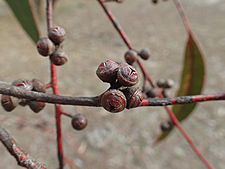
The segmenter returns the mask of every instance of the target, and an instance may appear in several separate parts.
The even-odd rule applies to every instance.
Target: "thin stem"
[[[173,0],[174,3],[181,18],[187,33],[190,34],[192,34],[192,32],[189,20],[185,13],[183,6],[180,1],[181,0]]]
[[[199,158],[203,163],[206,167],[208,169],[214,169],[214,168],[209,162],[203,155],[200,150],[196,147],[192,139],[184,129],[181,125],[174,113],[172,110],[165,106],[165,108],[166,108],[171,119],[173,123],[178,129],[187,141],[191,147],[192,149]]]
[[[56,124],[57,142],[57,146],[59,165],[59,169],[63,169],[64,167],[64,160],[63,145],[63,141],[61,123],[61,115],[62,109],[61,105],[55,104],[55,112]],[[59,95],[60,93],[58,87],[57,72],[56,67],[54,64],[50,63],[51,79],[51,81],[53,92],[55,95]],[[47,6],[46,10],[47,20],[47,24],[48,32],[50,29],[53,25],[53,0],[47,0]]]
[[[123,40],[126,45],[129,49],[132,49],[132,46],[130,41],[124,30],[122,28],[120,24],[116,19],[112,13],[106,6],[104,3],[104,0],[98,0],[99,3],[103,9],[105,13],[108,17],[112,23],[114,27],[117,31]]]
[[[69,113],[65,112],[61,112],[61,114],[70,118],[74,117]]]

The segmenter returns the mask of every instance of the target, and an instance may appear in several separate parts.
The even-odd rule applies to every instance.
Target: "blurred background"
[[[86,115],[89,121],[88,127],[82,131],[74,131],[69,118],[63,116],[63,133],[66,158],[71,159],[75,169],[164,169],[186,169],[193,168],[204,169],[203,165],[178,131],[174,130],[170,136],[160,144],[153,146],[154,141],[160,133],[159,123],[168,118],[166,112],[160,107],[139,108],[112,115],[101,108],[63,106],[65,111],[70,112],[74,114],[78,112]],[[63,66],[58,68],[60,90],[63,95],[82,96],[95,96],[106,90],[109,86],[101,82],[95,74],[96,69],[100,62],[110,58],[116,61],[123,61],[123,56],[127,49],[96,1],[92,0],[66,0],[58,2],[55,11],[55,23],[64,27],[67,32],[67,38],[63,46],[69,57],[69,62]],[[177,85],[170,92],[172,97],[179,86],[180,74],[185,43],[187,37],[180,19],[173,3],[160,1],[157,5],[153,5],[150,0],[127,0],[120,5],[112,3],[108,4],[130,37],[133,45],[138,49],[149,47],[152,53],[152,58],[144,63],[154,79],[167,78],[173,79]],[[203,93],[212,93],[224,91],[225,77],[225,0],[181,0],[191,23],[193,30],[197,36],[206,55],[207,75],[205,87]],[[20,26],[4,1],[0,1],[0,49],[2,61],[0,63],[0,80],[9,82],[21,78],[29,79],[36,78],[49,83],[49,60],[37,54],[35,46]],[[18,107],[12,112],[5,112],[0,106],[0,124],[8,130],[22,147],[35,158],[47,164],[49,169],[57,168],[58,164],[56,153],[54,106],[49,105],[39,114],[32,113],[29,107]],[[188,133],[192,136],[196,144],[210,162],[218,169],[225,169],[225,126],[224,122],[225,114],[225,102],[210,102],[199,104],[194,113],[183,124]],[[20,168],[12,156],[6,151],[4,146],[0,145],[0,168],[9,169]],[[43,19],[42,30],[42,35],[46,36],[45,24]],[[66,169],[72,168],[66,165]]]

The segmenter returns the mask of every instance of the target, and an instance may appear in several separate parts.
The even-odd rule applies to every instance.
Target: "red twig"
[[[61,124],[61,115],[62,109],[61,105],[59,105],[55,104],[55,111],[56,123],[57,141],[58,158],[59,162],[59,169],[63,169],[64,167],[64,163],[63,146],[63,142]],[[52,86],[51,86],[53,90],[53,94],[58,95],[60,94],[58,87],[57,72],[56,67],[55,65],[51,63],[50,65],[51,77],[51,82]],[[47,22],[48,32],[53,25],[53,1],[51,0],[47,0],[47,9],[46,7]]]
[[[206,167],[208,169],[214,169],[214,168],[209,162],[203,155],[200,150],[196,147],[192,139],[184,129],[181,125],[177,118],[176,117],[173,111],[167,107],[165,105],[165,109],[166,108],[169,115],[173,123],[178,129],[187,141],[191,147],[192,149],[203,163]]]
[[[165,106],[164,107],[165,109],[169,115],[171,119],[174,123],[177,128],[178,128],[183,135],[194,151],[202,161],[207,167],[209,169],[213,169],[209,162],[207,161],[197,148],[193,143],[191,138],[185,131],[180,124],[175,115],[173,111],[169,108]],[[103,2],[102,0],[98,0],[98,1],[104,10],[108,17],[111,21],[121,37],[129,49],[132,49],[132,47],[129,42],[126,34],[121,27],[118,22],[113,15],[112,12],[108,10],[106,6]],[[188,19],[185,14],[181,4],[179,1],[180,0],[174,0],[174,2],[178,10],[183,22],[187,32],[190,34],[192,33],[189,23]],[[139,60],[137,60],[137,62],[143,74],[145,79],[147,79],[152,87],[155,87],[154,83],[150,75],[146,70]],[[149,101],[148,103],[150,103]]]
[[[173,0],[174,3],[181,18],[187,33],[190,34],[192,34],[192,32],[189,20],[184,11],[184,9],[180,1],[181,0]]]
[[[104,0],[98,0],[99,3],[108,17],[112,23],[114,27],[120,35],[124,42],[130,50],[131,48],[132,50],[132,46],[130,41],[128,37],[124,31],[121,26],[112,13],[106,6],[104,3]]]

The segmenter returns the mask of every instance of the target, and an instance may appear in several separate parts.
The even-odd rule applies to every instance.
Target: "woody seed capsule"
[[[43,102],[34,101],[30,101],[28,104],[30,108],[33,112],[38,113],[42,110],[43,110],[46,104]]]
[[[80,114],[77,114],[73,116],[72,119],[71,123],[73,128],[76,130],[81,130],[85,128],[87,126],[88,122],[88,121],[84,115]]]
[[[135,85],[138,81],[138,74],[135,68],[130,65],[126,64],[121,64],[119,68],[117,73],[117,77],[119,82],[122,86],[126,86],[127,87]]]
[[[57,45],[63,42],[64,41],[66,32],[65,31],[62,27],[58,26],[57,26],[50,28],[48,35],[49,39],[50,39]]]
[[[15,109],[18,104],[19,100],[18,98],[13,97],[6,95],[2,95],[1,98],[1,104],[4,109],[4,110],[9,112]]]
[[[125,53],[124,57],[126,61],[129,65],[131,65],[136,61],[137,57],[137,53],[133,50],[129,50]]]
[[[40,39],[39,40],[37,43],[37,49],[40,55],[44,56],[48,56],[52,54],[55,50],[55,46],[53,42],[48,38],[46,37],[44,37]]]
[[[57,51],[55,52],[51,55],[50,56],[51,63],[57,66],[59,66],[63,65],[68,61],[66,53],[65,53],[61,51]]]
[[[115,89],[112,89],[107,91],[102,95],[101,100],[101,105],[108,111],[114,113],[120,112],[124,110],[126,108],[127,102],[125,95],[120,91]]]
[[[96,71],[97,76],[104,82],[111,83],[115,81],[116,81],[118,68],[119,68],[119,64],[111,60],[107,60],[106,62],[102,62],[98,67]]]
[[[126,97],[127,101],[127,105],[126,108],[128,109],[136,107],[138,107],[141,103],[144,98],[144,97],[141,90],[138,88],[132,87],[128,87],[130,88],[127,88],[122,91]]]
[[[138,55],[144,60],[148,60],[150,57],[150,53],[149,49],[145,49],[147,48],[140,50],[140,52],[138,52]]]

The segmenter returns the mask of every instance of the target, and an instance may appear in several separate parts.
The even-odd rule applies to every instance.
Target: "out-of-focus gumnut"
[[[153,4],[157,4],[158,2],[158,0],[152,0],[152,1]]]
[[[33,112],[38,113],[42,110],[43,110],[46,104],[44,102],[34,101],[29,101],[28,105],[29,105],[30,108]]]
[[[173,127],[173,123],[170,121],[165,122],[161,123],[160,128],[162,132],[166,132],[170,131]]]
[[[161,96],[163,91],[162,88],[153,88],[145,90],[145,93],[148,98],[152,98],[159,97]]]
[[[145,49],[140,50],[138,53],[139,56],[144,60],[148,60],[150,58],[151,54],[150,55],[150,50],[145,48]]]
[[[62,51],[58,50],[56,51],[51,55],[50,56],[51,63],[57,66],[59,66],[63,65],[68,61],[66,53]]]
[[[37,43],[37,49],[40,55],[44,56],[48,56],[52,54],[55,50],[55,46],[53,42],[48,38],[47,37],[43,37],[42,39],[41,37]]]
[[[55,26],[55,27],[50,28],[48,35],[49,39],[50,39],[57,45],[63,42],[64,41],[66,32],[65,32],[64,28],[63,28],[59,26]]]
[[[137,56],[138,56],[136,51],[132,50],[128,50],[124,55],[125,61],[130,65],[131,65],[137,60]]]
[[[168,89],[173,87],[174,85],[174,81],[170,79],[164,80],[166,79],[159,79],[157,82],[157,86],[160,88]]]
[[[41,81],[37,79],[33,79],[32,81],[33,87],[33,91],[35,91],[45,93],[46,91],[46,85]]]
[[[19,87],[25,90],[31,91],[33,89],[33,85],[31,81],[23,79],[19,79],[12,82],[13,87],[14,86]]]
[[[84,130],[82,129],[86,128],[87,124],[88,124],[88,120],[87,119],[84,115],[80,114],[77,114],[73,116],[71,121],[72,127],[76,130]]]
[[[126,86],[127,87],[132,86],[138,83],[138,74],[135,68],[128,64],[121,64],[118,70],[117,74],[117,78],[119,82],[122,86]]]
[[[6,95],[2,95],[1,98],[1,104],[4,109],[4,110],[9,112],[15,109],[19,102],[19,99],[11,96]]]
[[[106,110],[110,112],[115,113],[123,111],[126,107],[127,105],[127,101],[125,95],[120,91],[115,89],[111,89],[107,91],[101,96],[101,104]]]
[[[127,101],[127,105],[126,108],[128,109],[136,107],[138,107],[141,103],[144,98],[144,97],[141,90],[138,88],[134,87],[130,87],[128,88],[127,88],[123,90],[122,91],[126,97]]]
[[[111,83],[116,81],[118,68],[119,68],[119,64],[111,60],[107,60],[106,62],[102,62],[98,67],[96,71],[97,76],[104,82]]]

